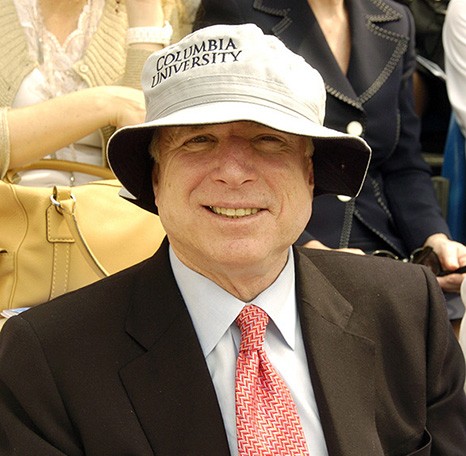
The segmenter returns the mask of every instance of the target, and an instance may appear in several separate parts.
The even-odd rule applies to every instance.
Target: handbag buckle
[[[63,213],[65,209],[65,208],[62,203],[57,197],[56,187],[52,195],[50,195],[50,200],[52,204],[59,213]],[[74,208],[76,200],[73,194],[71,193],[70,192],[69,198],[73,201],[71,214],[75,213],[74,212]]]

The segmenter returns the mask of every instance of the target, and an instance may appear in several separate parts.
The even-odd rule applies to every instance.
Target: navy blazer
[[[176,282],[169,262],[168,243],[164,242],[153,258],[82,289],[65,295],[8,320],[0,333],[0,455],[5,456],[21,455],[48,456],[228,456],[229,449],[216,393],[191,319]],[[423,267],[375,257],[309,249],[295,249],[297,301],[304,343],[321,422],[330,456],[458,456],[466,454],[466,398],[464,392],[464,359],[445,314],[442,294],[434,276]]]
[[[327,98],[325,125],[346,132],[356,125],[362,127],[362,135],[372,148],[373,157],[364,187],[355,204],[342,202],[335,196],[320,196],[314,200],[313,214],[306,230],[314,237],[333,248],[348,245],[370,251],[376,248],[387,248],[403,256],[422,245],[429,235],[440,232],[450,234],[438,204],[431,180],[431,170],[422,158],[419,138],[420,124],[413,107],[412,74],[415,68],[414,39],[414,23],[408,8],[391,0],[347,0],[351,26],[351,57],[347,76],[342,73],[306,0],[202,0],[194,28],[219,23],[256,23],[265,33],[276,35],[293,51],[301,55],[321,73],[326,84]]]

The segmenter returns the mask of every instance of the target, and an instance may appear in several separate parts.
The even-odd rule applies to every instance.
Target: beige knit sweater
[[[83,58],[74,65],[74,69],[90,87],[95,86],[117,84],[140,88],[140,78],[143,65],[151,51],[131,48],[127,49],[126,44],[127,19],[124,0],[120,2],[117,14],[116,0],[107,0],[104,9],[97,31],[93,37]],[[32,60],[29,54],[27,41],[19,22],[13,0],[0,0],[0,59],[0,178],[4,176],[9,166],[9,138],[6,111],[10,107],[23,80],[39,63]],[[113,131],[112,126],[102,129],[103,140],[105,144]],[[105,156],[105,147],[102,154]]]

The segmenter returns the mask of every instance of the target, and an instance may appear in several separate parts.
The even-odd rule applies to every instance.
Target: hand
[[[165,20],[162,5],[162,0],[126,0],[126,7],[129,27],[158,26],[163,27]]]
[[[424,246],[431,246],[434,250],[438,257],[443,270],[448,271],[453,271],[463,266],[466,266],[466,246],[458,242],[450,240],[445,234],[441,233],[433,234],[425,241]],[[466,274],[451,273],[437,278],[439,284],[445,292],[455,292],[459,293],[461,284],[466,275]]]
[[[138,124],[144,122],[146,110],[145,109],[145,102],[143,92],[140,90],[128,87],[118,86],[107,86],[102,88],[105,92],[106,97],[110,97],[108,101],[106,101],[108,110],[108,125],[111,125],[120,128],[124,126]]]
[[[20,108],[15,108],[8,110],[7,117],[10,136],[10,168],[19,167],[37,160],[59,149],[80,139],[101,128],[111,125],[118,128],[127,125],[143,123],[145,115],[145,103],[142,91],[128,87],[116,86],[98,86],[77,91],[39,103]],[[56,133],[51,136],[50,131]]]
[[[312,240],[308,242],[302,246],[308,248],[326,250],[333,250],[350,253],[355,254],[364,255],[365,253],[360,249],[354,248],[350,248],[332,249],[326,246],[319,241],[315,240]]]

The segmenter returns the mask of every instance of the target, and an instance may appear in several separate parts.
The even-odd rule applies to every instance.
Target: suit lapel
[[[375,94],[388,78],[406,51],[409,41],[409,37],[390,30],[390,25],[400,20],[401,14],[382,0],[356,1],[347,1],[352,28],[352,43],[350,63],[347,76],[358,97],[359,102],[363,104]]]
[[[289,2],[284,0],[257,0],[253,3],[255,9],[269,15],[277,17],[277,23],[272,29],[273,33],[285,42],[290,49],[304,57],[306,61],[319,71],[325,82],[327,93],[344,102],[361,110],[364,103],[374,95],[393,70],[405,51],[408,43],[408,37],[396,34],[386,28],[386,24],[399,20],[400,14],[382,0],[346,0],[352,26],[352,43],[350,64],[347,76],[342,73],[328,45],[317,21],[306,0]]]
[[[140,278],[135,294],[135,298],[127,319],[127,332],[148,351],[135,359],[120,371],[120,376],[155,455],[187,455],[218,456],[230,454],[222,419],[215,392],[204,357],[187,310],[174,280],[168,258],[168,248],[166,240],[154,259],[148,263]],[[176,440],[173,436],[181,437]]]
[[[289,0],[256,0],[252,3],[254,9],[271,17],[275,17],[275,23],[271,28],[273,34],[282,40],[287,46],[287,47],[297,53],[302,40],[301,33],[297,33],[295,17],[300,14],[302,8],[299,2],[291,2],[291,6]]]
[[[357,319],[349,302],[340,295],[330,282],[306,256],[296,252],[298,298],[303,335],[311,376],[321,420],[329,451],[330,456],[359,456],[363,454],[383,455],[378,437],[375,420],[375,366],[374,343],[365,337],[362,325],[357,332],[346,329],[351,318],[351,328],[358,328]],[[355,297],[359,293],[355,289]]]

